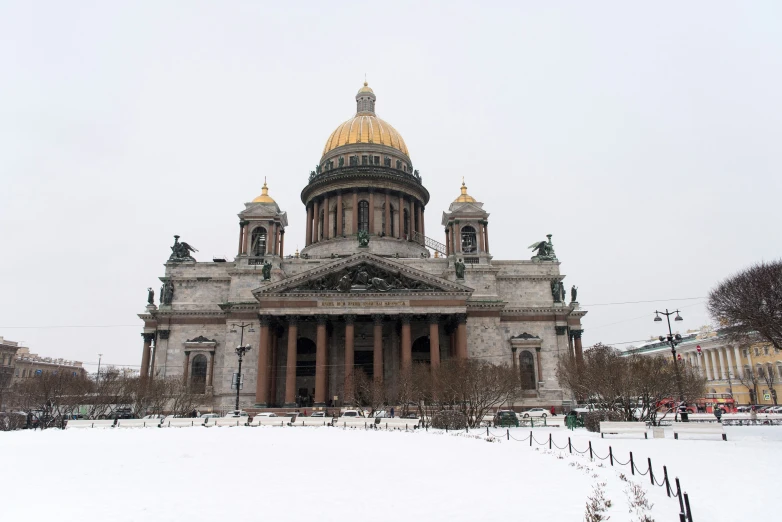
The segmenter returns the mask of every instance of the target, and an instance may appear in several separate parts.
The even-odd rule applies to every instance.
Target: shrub
[[[599,432],[599,425],[601,421],[621,421],[625,420],[623,413],[609,410],[601,410],[587,413],[584,416],[584,425],[587,430],[593,432]]]
[[[453,410],[443,410],[436,413],[432,416],[432,427],[438,429],[461,430],[467,428],[467,416],[459,411]]]

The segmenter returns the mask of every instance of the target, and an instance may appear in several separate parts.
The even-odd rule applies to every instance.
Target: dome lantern
[[[266,178],[264,178],[264,183],[262,189],[262,194],[254,199],[252,202],[255,203],[275,203],[275,200],[268,195],[268,189],[266,181]]]
[[[358,92],[356,96],[357,106],[357,113],[366,113],[375,114],[375,105],[376,97],[372,89],[368,87],[368,84],[365,80],[363,87]]]

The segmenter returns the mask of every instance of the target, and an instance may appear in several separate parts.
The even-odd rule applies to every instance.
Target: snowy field
[[[402,520],[471,521],[494,519],[565,521],[583,521],[585,505],[595,483],[604,481],[611,522],[639,520],[628,511],[627,483],[620,474],[644,488],[653,507],[649,515],[657,522],[678,520],[678,500],[667,498],[664,488],[650,486],[648,477],[631,476],[628,467],[611,467],[606,462],[546,447],[530,448],[529,442],[506,441],[505,430],[491,430],[503,436],[487,443],[485,430],[473,430],[471,435],[436,432],[378,432],[332,428],[230,428],[100,429],[0,432],[0,490],[3,495],[2,520],[113,521],[210,521],[234,516],[238,520],[398,521]],[[649,456],[661,481],[663,464],[667,466],[671,480],[677,475],[690,496],[695,521],[773,520],[778,509],[766,494],[779,477],[782,464],[782,427],[727,427],[728,440],[673,440],[669,428],[666,440],[608,436],[604,439],[583,430],[534,429],[535,438],[543,443],[552,432],[554,444],[565,446],[570,435],[575,448],[585,451],[591,439],[596,454],[606,456],[610,444],[616,457],[624,463],[630,450],[643,470]],[[510,429],[513,438],[521,439],[529,435],[529,429]]]

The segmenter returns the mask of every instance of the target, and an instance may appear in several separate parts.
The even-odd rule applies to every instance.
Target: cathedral
[[[327,139],[321,158],[300,194],[306,219],[302,252],[285,255],[288,215],[271,196],[267,187],[238,214],[238,251],[233,261],[218,259],[208,262],[194,260],[192,247],[175,236],[157,306],[151,289],[143,319],[141,376],[149,378],[177,377],[204,396],[204,403],[219,409],[232,409],[238,383],[241,408],[258,408],[341,405],[351,378],[359,370],[372,380],[389,382],[413,364],[439,365],[443,360],[473,358],[510,365],[518,372],[525,406],[560,406],[571,398],[557,383],[556,369],[558,357],[581,357],[582,311],[573,286],[569,304],[551,236],[531,246],[534,256],[528,260],[497,260],[490,254],[489,213],[462,182],[460,193],[442,214],[439,229],[427,231],[425,225],[430,195],[413,163],[407,145],[398,131],[375,114],[376,95],[366,82],[356,94],[356,114],[336,128]],[[238,380],[238,346],[248,346]]]

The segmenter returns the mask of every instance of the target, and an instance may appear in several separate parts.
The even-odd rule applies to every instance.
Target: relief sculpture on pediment
[[[290,291],[309,292],[323,292],[336,291],[344,293],[353,292],[390,292],[431,291],[439,289],[421,281],[408,277],[400,272],[395,272],[366,263],[361,264],[351,267],[308,281],[300,286],[295,287]]]

